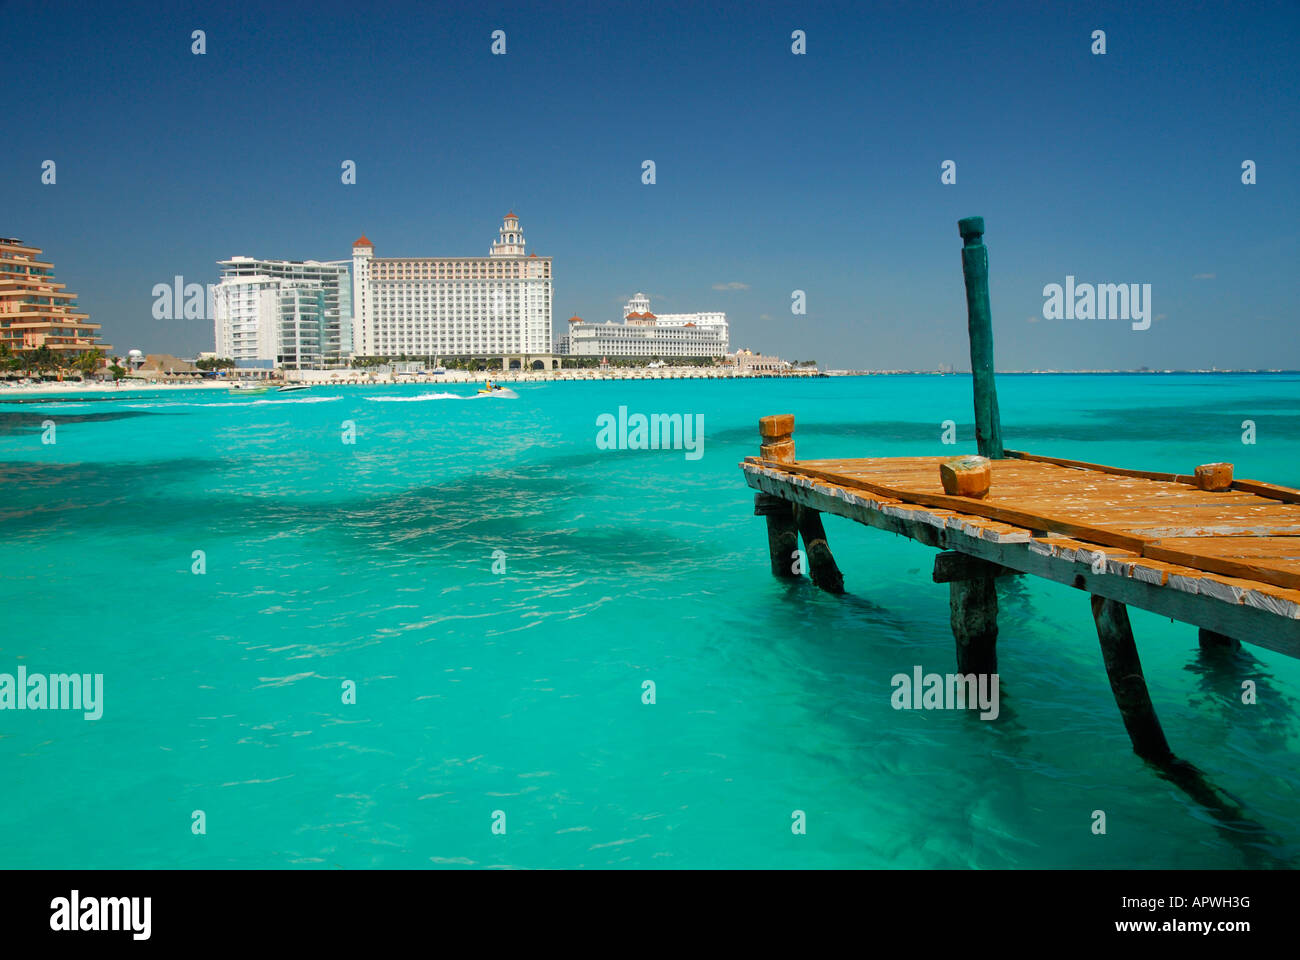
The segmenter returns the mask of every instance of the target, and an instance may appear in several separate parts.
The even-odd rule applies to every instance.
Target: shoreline
[[[971,377],[969,372],[910,371],[900,370],[854,371],[819,370],[740,372],[723,368],[687,367],[650,370],[642,368],[554,371],[449,371],[441,375],[356,376],[356,371],[348,371],[351,376],[343,376],[341,371],[313,371],[291,372],[288,379],[267,384],[272,392],[284,382],[305,384],[311,387],[346,386],[373,387],[415,386],[433,388],[443,385],[480,384],[489,379],[496,383],[532,383],[631,380],[768,380],[900,376]],[[0,382],[0,399],[52,395],[125,395],[146,392],[199,390],[228,392],[234,380],[154,381],[132,379],[113,386],[102,382],[62,381],[18,385]],[[1300,375],[1300,370],[1156,370],[998,371],[997,376],[1201,376]]]
[[[497,383],[537,383],[614,380],[725,380],[810,379],[825,376],[817,371],[753,372],[740,373],[722,368],[664,368],[651,371],[643,368],[597,371],[590,370],[505,372],[499,371],[449,371],[441,375],[387,375],[383,377],[358,376],[356,371],[349,371],[346,377],[342,371],[311,371],[291,372],[285,380],[274,380],[267,384],[271,392],[284,383],[303,384],[313,387],[348,386],[371,387],[415,386],[429,388],[452,384],[463,385],[481,384],[487,380]],[[23,385],[0,383],[0,398],[54,395],[125,395],[146,392],[198,390],[229,392],[233,382],[262,383],[231,378],[217,380],[171,381],[123,380],[117,387],[110,383],[74,381],[35,383]]]

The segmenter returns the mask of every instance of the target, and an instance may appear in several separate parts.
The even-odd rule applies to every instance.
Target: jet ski
[[[487,381],[483,387],[477,390],[477,394],[481,396],[493,396],[505,398],[517,398],[517,394],[513,391],[491,381]]]

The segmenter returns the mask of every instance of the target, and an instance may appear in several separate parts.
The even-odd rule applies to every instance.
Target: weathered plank
[[[1185,475],[1128,469],[1062,458],[1056,458],[1031,454],[1024,451],[1005,450],[1006,457],[1041,462],[1116,475],[1195,485],[1195,475]],[[1246,479],[1233,479],[1230,489],[1289,503],[1300,503],[1300,490],[1266,482]]]
[[[1185,549],[1167,547],[1157,542],[1144,545],[1143,554],[1152,558],[1238,578],[1273,584],[1290,589],[1300,589],[1300,571],[1295,564],[1287,561],[1250,558],[1234,558],[1208,555],[1202,551],[1195,552]]]
[[[1147,471],[1115,467],[1082,461],[1031,454],[1025,451],[1005,450],[1007,457],[1029,461],[1042,462],[1084,470],[1131,477],[1194,485],[1194,476],[1152,471]]]
[[[1122,532],[1103,529],[1069,521],[1046,517],[1004,506],[996,502],[941,494],[933,494],[904,491],[861,478],[834,474],[808,467],[802,463],[781,465],[773,461],[761,461],[772,466],[785,466],[790,471],[889,497],[903,498],[923,506],[934,506],[995,520],[1032,530],[1051,531],[1081,536],[1101,544],[1136,550],[1141,550],[1142,539]]]

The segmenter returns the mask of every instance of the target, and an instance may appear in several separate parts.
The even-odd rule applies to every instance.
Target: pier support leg
[[[1135,753],[1143,759],[1162,766],[1168,766],[1174,758],[1152,705],[1135,644],[1126,606],[1119,602],[1092,595],[1091,605],[1109,681]]]
[[[802,537],[813,583],[820,588],[832,593],[844,593],[843,576],[834,559],[828,544],[820,512],[795,503],[793,509],[795,522]]]
[[[965,674],[992,674],[997,672],[996,648],[998,603],[995,582],[996,577],[1016,575],[1016,571],[958,551],[943,551],[936,555],[933,576],[934,582],[950,584],[951,623],[956,645],[958,672]]]
[[[774,576],[784,579],[796,579],[801,575],[796,565],[795,556],[798,546],[798,528],[794,517],[793,506],[789,501],[764,493],[758,493],[755,497],[755,515],[766,516],[771,570]]]
[[[792,503],[781,498],[760,493],[755,496],[755,515],[765,515],[767,522],[769,551],[772,571],[776,577],[794,579],[803,573],[796,565],[795,556],[798,546],[798,528]],[[794,416],[789,414],[760,417],[760,455],[763,459],[781,463],[793,463],[795,458],[793,437]]]
[[[1199,644],[1202,651],[1217,653],[1233,653],[1241,649],[1240,641],[1235,639],[1205,628],[1199,628]]]
[[[956,644],[957,669],[960,674],[995,674],[997,670],[996,642],[998,630],[997,623],[998,604],[994,577],[989,576],[950,581],[950,606],[951,624]]]

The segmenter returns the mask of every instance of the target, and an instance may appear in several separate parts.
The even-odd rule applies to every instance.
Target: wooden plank
[[[1080,536],[1101,544],[1140,551],[1143,543],[1142,538],[1120,532],[1049,518],[984,501],[950,495],[906,492],[859,478],[830,474],[798,464],[784,464],[763,461],[764,465],[780,468],[881,495],[908,499],[922,505],[941,507],[976,516],[980,516],[1021,527]]]
[[[1300,490],[1264,482],[1244,479],[1233,481],[1232,489],[1252,493],[1256,495],[1289,503],[1300,503]]]
[[[1190,476],[1150,471],[1133,470],[1073,460],[1031,454],[1023,451],[1005,450],[1006,456],[1027,461],[1041,462],[1116,475],[1195,485],[1195,476]],[[1232,489],[1288,503],[1300,503],[1300,490],[1271,483],[1246,479],[1233,480]]]
[[[1208,556],[1203,553],[1193,553],[1183,548],[1169,548],[1157,542],[1144,546],[1143,555],[1153,558],[1239,578],[1277,585],[1290,589],[1300,589],[1300,570],[1294,564],[1288,565],[1261,559]]]
[[[1161,545],[1176,549],[1198,549],[1212,556],[1244,558],[1263,558],[1300,560],[1300,538],[1290,537],[1264,537],[1258,538],[1239,537],[1235,538],[1211,538],[1163,539]]]
[[[1207,524],[1195,526],[1180,525],[1175,526],[1159,523],[1116,524],[1119,529],[1146,540],[1183,539],[1200,539],[1210,542],[1219,539],[1241,539],[1283,537],[1294,538],[1300,536],[1300,527],[1263,524],[1250,526],[1235,524]]]
[[[1263,610],[1281,617],[1300,620],[1300,591],[1293,591],[1271,585],[1254,584],[1247,592],[1242,601],[1243,604]]]
[[[1194,475],[1181,475],[1169,473],[1128,469],[1075,460],[1035,455],[1024,451],[1004,450],[1007,457],[1028,461],[1040,462],[1077,469],[1137,478],[1195,485]]]
[[[1300,511],[1245,493],[1212,494],[1187,486],[1138,481],[1139,486],[1127,486],[1114,478],[1106,478],[1106,482],[1080,483],[1077,471],[1060,471],[1055,477],[1039,473],[1030,477],[1008,477],[999,461],[994,467],[993,486],[986,500],[1036,513],[1059,512],[1065,509],[1105,509],[1110,515],[1122,510],[1147,509],[1220,511],[1231,510],[1233,516],[1253,517],[1266,515],[1300,524]],[[938,478],[938,465],[933,462],[919,471],[911,470],[858,469],[833,463],[800,461],[795,465],[801,469],[874,483],[904,494],[940,495],[944,493]]]

